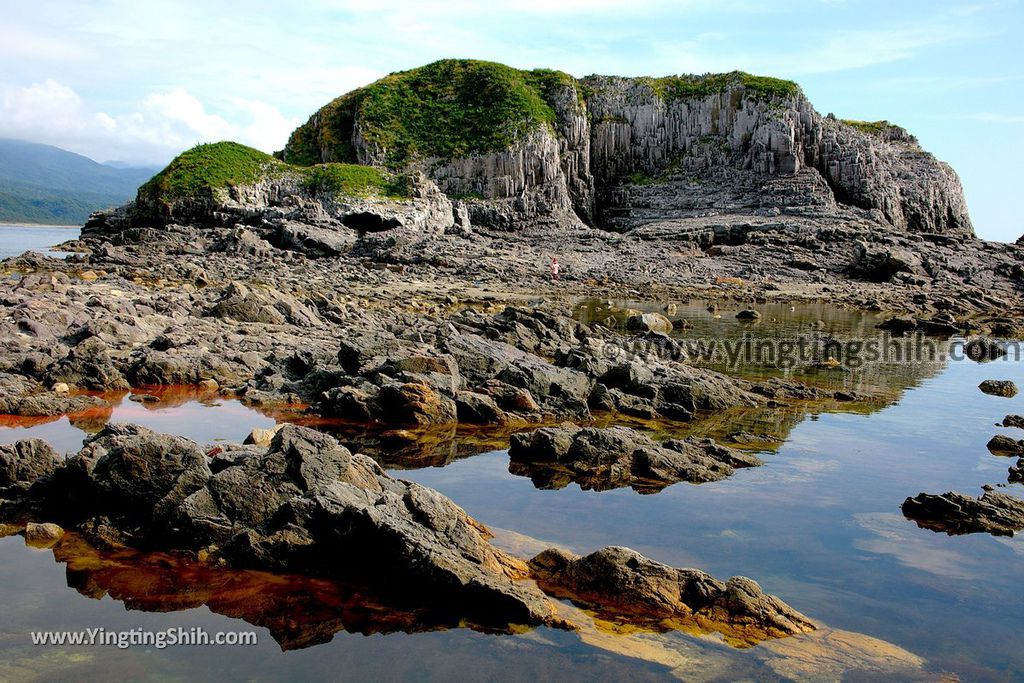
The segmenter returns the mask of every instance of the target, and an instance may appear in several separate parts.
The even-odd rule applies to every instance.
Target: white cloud
[[[224,103],[225,115],[211,112],[202,102],[183,88],[174,88],[149,95],[129,111],[121,113],[93,111],[72,88],[52,80],[23,87],[3,87],[0,102],[0,136],[27,139],[56,145],[101,160],[113,159],[144,164],[163,163],[180,151],[200,142],[235,140],[269,152],[280,148],[299,121],[285,116],[274,106],[258,100],[231,98]]]

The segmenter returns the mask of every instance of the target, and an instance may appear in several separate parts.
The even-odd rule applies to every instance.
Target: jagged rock
[[[458,420],[463,423],[478,424],[494,424],[502,422],[506,419],[505,413],[498,406],[495,400],[490,396],[480,393],[463,391],[458,393],[455,398]]]
[[[221,298],[210,308],[209,315],[239,321],[280,325],[287,322],[299,326],[316,326],[321,322],[317,314],[290,296],[274,291],[251,288],[240,282],[234,280],[223,290]]]
[[[231,564],[377,582],[399,594],[461,605],[492,623],[536,624],[550,620],[552,611],[544,595],[520,579],[526,575],[526,566],[488,544],[488,532],[447,498],[423,486],[390,478],[372,459],[352,454],[327,435],[288,424],[276,434],[269,448],[247,451],[244,457],[221,457],[215,474],[202,448],[187,439],[159,434],[135,425],[106,427],[42,486],[32,489],[35,501],[58,520],[95,540],[204,553]]]
[[[16,375],[0,372],[0,414],[23,416],[21,417],[50,416],[79,413],[92,409],[109,408],[108,403],[98,396],[79,394],[71,395],[62,391],[45,391],[41,384],[21,375]]]
[[[1024,440],[1016,440],[1005,435],[994,435],[987,444],[988,450],[994,454],[1001,455],[1024,455]]]
[[[9,487],[25,488],[38,479],[51,475],[61,461],[57,453],[44,441],[40,439],[20,440],[11,445],[0,445],[0,495]]]
[[[764,593],[756,582],[744,577],[734,577],[724,582],[696,569],[679,569],[655,562],[628,548],[608,547],[582,557],[557,549],[546,550],[529,561],[533,575],[544,589],[559,597],[570,600],[606,619],[634,624],[643,623],[666,630],[678,622],[697,624],[721,632],[730,643],[750,645],[765,639],[810,632],[816,628],[813,622],[776,597]]]
[[[1011,536],[1024,528],[1024,501],[1003,493],[987,491],[980,498],[974,499],[959,493],[932,494],[922,493],[915,497],[907,498],[902,505],[902,511],[906,517],[915,521],[920,527],[955,535],[983,532],[998,536]]]
[[[1007,380],[985,380],[979,384],[979,389],[984,393],[991,395],[1003,397],[1014,397],[1017,393],[1017,388],[1014,382]]]
[[[1024,483],[1024,457],[1018,459],[1016,463],[1009,468],[1009,472],[1008,483]]]
[[[50,367],[46,375],[47,384],[65,383],[72,386],[96,390],[116,390],[129,388],[129,384],[109,353],[108,345],[97,337],[88,337],[70,349],[69,353]]]
[[[382,388],[379,397],[382,414],[390,418],[389,422],[400,424],[443,424],[455,422],[457,418],[457,409],[454,401],[437,393],[428,385],[416,383],[408,383],[399,385],[388,385]]]
[[[261,428],[253,429],[243,442],[246,445],[253,445],[266,447],[270,445],[275,435],[284,427],[284,423],[280,423],[270,428],[262,429]]]
[[[1006,415],[1003,419],[1002,426],[1007,427],[1020,428],[1024,429],[1024,416],[1018,415]]]
[[[585,489],[604,490],[629,486],[642,493],[656,492],[674,483],[685,481],[696,483],[719,480],[730,476],[736,467],[750,467],[762,464],[756,457],[718,444],[709,439],[674,440],[659,444],[640,432],[624,427],[614,427],[602,429],[564,426],[540,428],[536,430],[512,435],[509,451],[510,472],[531,477],[536,485],[546,488],[560,488],[573,481]]]
[[[855,249],[849,268],[851,274],[875,282],[887,282],[900,273],[916,274],[922,272],[921,259],[910,250],[882,247],[877,248],[859,243]]]

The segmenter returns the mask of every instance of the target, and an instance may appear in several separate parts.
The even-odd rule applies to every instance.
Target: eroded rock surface
[[[679,623],[690,623],[721,632],[730,643],[751,645],[762,640],[813,631],[816,625],[776,597],[764,593],[756,582],[744,577],[735,577],[723,582],[695,569],[679,569],[655,562],[628,548],[608,547],[582,557],[557,549],[546,550],[529,561],[532,571],[541,586],[555,596],[570,600],[596,612],[604,618],[654,626],[660,624],[665,631],[675,627]]]
[[[109,426],[89,441],[80,453],[52,472],[48,481],[30,490],[29,506],[101,543],[194,552],[238,566],[300,572],[334,578],[378,581],[408,595],[430,595],[439,605],[451,600],[492,623],[542,623],[552,616],[545,596],[525,581],[526,567],[488,544],[488,532],[447,498],[425,487],[391,478],[371,458],[351,454],[330,437],[302,427],[285,426],[274,437],[269,448],[248,447],[238,452],[223,452],[211,461],[200,446],[184,438],[158,434],[136,425]],[[19,472],[19,483],[27,483],[36,471]]]
[[[903,514],[921,527],[953,535],[976,533],[988,533],[998,536],[1012,536],[1024,528],[1024,501],[1011,495],[987,490],[980,498],[973,498],[957,492],[950,492],[943,494],[932,494],[922,493],[917,496],[906,499],[902,505]]]
[[[674,483],[685,482],[697,483],[720,480],[732,475],[737,467],[759,466],[762,462],[753,455],[717,444],[711,439],[679,439],[658,443],[642,433],[626,427],[596,428],[583,428],[567,426],[541,428],[530,432],[512,435],[509,452],[511,473],[529,476],[540,488],[562,488],[570,483],[576,483],[583,489],[600,491],[629,486],[642,493],[654,493]]]
[[[985,380],[978,386],[982,392],[990,395],[1010,398],[1016,395],[1018,391],[1015,382],[1008,380]]]

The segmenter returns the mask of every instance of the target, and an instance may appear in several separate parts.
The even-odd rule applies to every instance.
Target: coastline
[[[52,228],[75,229],[81,229],[82,225],[72,224],[49,224],[27,223],[8,222],[0,221],[0,227],[38,228]]]

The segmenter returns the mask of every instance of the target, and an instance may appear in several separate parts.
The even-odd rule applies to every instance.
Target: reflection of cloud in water
[[[872,553],[892,556],[905,566],[947,578],[973,580],[981,579],[984,575],[972,557],[956,550],[947,543],[939,545],[931,538],[920,535],[916,526],[910,525],[900,514],[879,512],[854,514],[856,525],[875,534],[873,538],[856,540],[854,544],[858,549]]]
[[[763,680],[774,676],[766,676],[766,668],[788,680],[840,681],[853,672],[879,680],[939,680],[939,676],[925,672],[925,659],[894,644],[862,634],[835,629],[822,625],[813,633],[766,641],[742,653],[727,646],[719,636],[711,634],[697,636],[677,631],[658,633],[609,623],[571,605],[563,605],[559,614],[579,625],[578,635],[584,643],[607,651],[667,666],[674,678],[691,683],[730,680]]]

